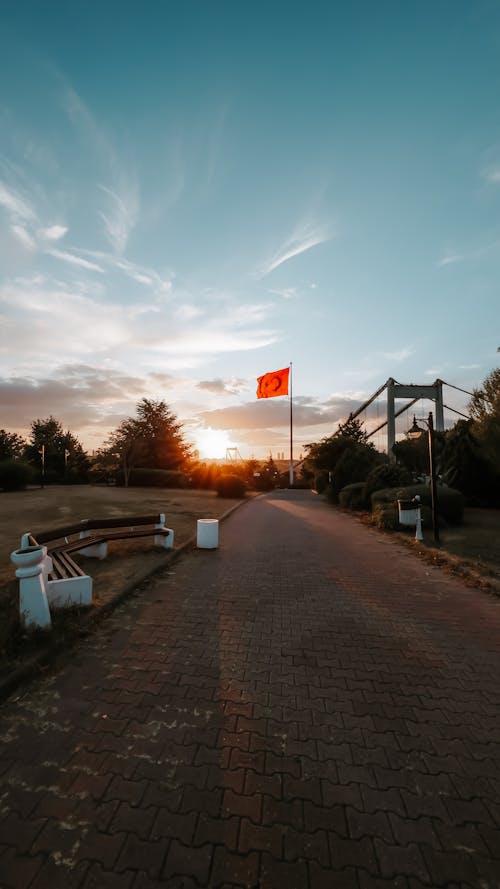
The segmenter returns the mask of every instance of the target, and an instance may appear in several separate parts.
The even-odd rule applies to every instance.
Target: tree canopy
[[[20,459],[24,454],[26,446],[26,441],[19,434],[9,432],[4,429],[0,429],[0,460]]]
[[[125,485],[128,485],[131,471],[136,467],[156,469],[178,470],[187,466],[191,458],[191,448],[184,440],[181,425],[165,401],[143,398],[136,406],[136,416],[124,419],[113,433],[109,437],[105,445],[105,450],[119,459],[123,472]]]
[[[305,448],[307,455],[306,459],[309,466],[313,467],[314,471],[333,471],[345,450],[351,449],[355,444],[362,444],[374,451],[373,443],[368,443],[368,437],[360,420],[353,419],[351,415],[346,421],[340,424],[333,435],[323,438],[319,442],[307,444]]]
[[[58,481],[69,476],[74,480],[83,481],[89,468],[89,461],[81,444],[76,436],[68,430],[65,432],[60,421],[52,415],[45,419],[37,419],[32,422],[29,440],[25,450],[25,458],[36,467],[42,468],[42,451],[46,478]]]
[[[472,421],[472,428],[474,436],[483,449],[487,460],[491,462],[496,471],[500,475],[500,367],[492,371],[485,379],[481,388],[474,390],[469,406],[469,410]]]

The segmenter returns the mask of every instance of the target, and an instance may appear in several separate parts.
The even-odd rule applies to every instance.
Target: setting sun
[[[232,444],[228,437],[226,431],[208,428],[199,430],[196,434],[196,446],[199,452],[200,458],[218,459],[226,457],[226,450]]]

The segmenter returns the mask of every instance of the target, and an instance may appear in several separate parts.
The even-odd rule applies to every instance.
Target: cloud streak
[[[464,255],[457,252],[451,251],[447,251],[443,257],[435,263],[438,267],[442,267],[459,262],[464,261]]]
[[[104,273],[104,269],[98,265],[72,253],[54,248],[43,251],[48,255],[72,265],[91,271],[95,271],[100,273]]]
[[[8,186],[2,181],[0,181],[0,205],[4,207],[15,219],[27,222],[32,222],[36,220],[36,214],[32,206],[24,197]]]
[[[294,232],[262,267],[259,273],[259,277],[264,277],[268,275],[284,263],[308,251],[312,248],[328,241],[333,237],[330,231],[324,226],[307,222],[298,226]]]
[[[138,215],[138,195],[137,190],[130,182],[122,196],[108,187],[100,185],[100,189],[107,196],[109,204],[108,210],[99,214],[103,222],[106,237],[115,253],[121,255],[125,250],[131,233],[136,223]]]

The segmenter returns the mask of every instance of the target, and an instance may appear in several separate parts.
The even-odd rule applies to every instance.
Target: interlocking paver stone
[[[217,551],[192,550],[125,602],[60,665],[0,708],[0,888],[8,889],[125,887],[296,889],[480,889],[500,886],[500,601],[424,563],[397,542],[336,511],[308,491],[277,491],[249,503],[223,523]]]

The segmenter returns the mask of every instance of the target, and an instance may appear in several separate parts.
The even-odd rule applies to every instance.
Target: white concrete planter
[[[407,526],[415,526],[417,518],[417,511],[419,508],[412,500],[408,501],[398,500],[399,524]]]
[[[19,605],[21,618],[27,629],[39,627],[46,629],[51,627],[50,613],[43,574],[43,565],[48,553],[45,546],[38,545],[25,547],[11,552],[11,560],[16,569],[16,576],[19,580]]]

